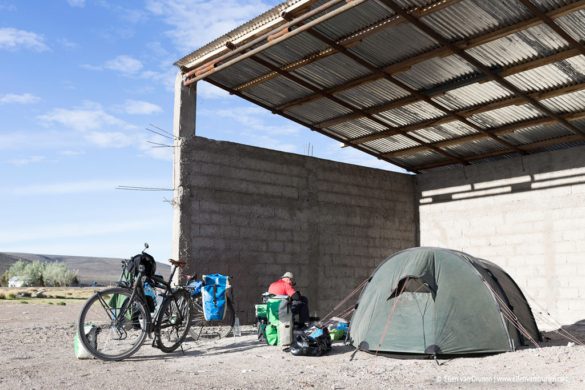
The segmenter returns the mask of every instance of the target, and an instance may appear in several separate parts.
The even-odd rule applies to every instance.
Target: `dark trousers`
[[[309,321],[309,310],[308,299],[302,295],[299,300],[293,300],[291,304],[291,309],[293,314],[298,316],[298,321],[300,325],[307,324]]]

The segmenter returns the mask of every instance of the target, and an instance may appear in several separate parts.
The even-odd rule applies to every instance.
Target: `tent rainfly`
[[[425,247],[408,249],[393,255],[384,261],[373,274],[361,295],[351,322],[350,334],[352,343],[361,350],[401,354],[418,354],[422,356],[469,355],[490,354],[516,350],[518,347],[541,341],[541,336],[528,303],[518,286],[505,271],[493,263],[453,250]]]

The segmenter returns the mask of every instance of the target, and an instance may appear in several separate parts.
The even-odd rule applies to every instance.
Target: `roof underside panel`
[[[516,0],[464,0],[450,6],[428,16],[421,18],[424,23],[428,25],[444,37],[450,40],[460,40],[465,39],[470,36],[476,36],[494,29],[495,27],[509,25],[515,22],[526,18],[530,16],[528,10]]]
[[[352,104],[362,109],[377,106],[403,98],[409,95],[407,91],[393,83],[385,79],[379,79],[374,81],[365,83],[353,88],[337,93],[336,96],[347,102]]]
[[[511,133],[503,135],[502,138],[515,145],[529,144],[572,135],[572,133],[565,127],[554,122],[553,124],[543,125],[519,129]]]
[[[584,144],[585,137],[585,0],[356,0],[349,2],[338,0],[290,0],[178,62],[185,73],[185,85],[204,80],[355,148],[415,172],[455,164],[468,164]]]
[[[385,7],[374,1],[369,1],[358,7],[353,8],[348,11],[341,14],[321,23],[315,27],[315,30],[323,34],[333,40],[338,40],[352,34],[366,26],[372,25],[388,18],[394,14]]]
[[[360,44],[349,49],[352,53],[357,55],[376,66],[380,67],[396,63],[439,46],[437,42],[424,34],[417,28],[410,24],[402,23],[397,25],[389,27],[363,39]]]
[[[253,99],[255,98],[261,100],[268,105],[279,105],[285,103],[291,99],[296,99],[306,96],[311,93],[311,90],[296,83],[282,76],[278,76],[262,83],[257,84],[243,91],[243,94]]]

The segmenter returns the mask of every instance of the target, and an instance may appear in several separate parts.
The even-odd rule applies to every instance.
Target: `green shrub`
[[[65,306],[66,304],[66,302],[60,301],[61,302],[57,302],[56,305],[58,305]]]
[[[10,266],[2,277],[2,284],[8,281],[11,277],[16,276],[27,281],[28,284],[34,286],[47,286],[64,287],[76,284],[78,283],[77,272],[69,269],[66,264],[57,262],[45,263],[39,261],[27,262],[20,260]]]
[[[48,303],[49,305],[53,305],[54,303],[50,301]]]
[[[10,299],[11,300],[16,298],[15,294],[13,293],[9,293],[6,295],[6,299]]]
[[[18,301],[22,304],[28,304],[29,302],[25,300]]]
[[[72,285],[77,283],[77,272],[72,271],[63,263],[45,263],[45,268],[43,273],[43,277],[45,285],[47,286],[64,287]]]
[[[6,298],[4,294],[2,293],[0,293],[0,299],[5,299]]]

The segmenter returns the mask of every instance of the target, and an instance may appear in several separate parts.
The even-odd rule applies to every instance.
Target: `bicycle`
[[[226,301],[226,311],[223,319],[219,321],[209,321],[205,319],[201,293],[202,285],[202,281],[197,279],[197,273],[187,279],[185,287],[190,293],[194,309],[194,314],[189,333],[194,341],[216,337],[223,338],[229,336],[233,329],[236,317],[233,302],[233,290],[230,284]]]
[[[113,361],[125,359],[137,352],[142,345],[147,335],[153,339],[152,346],[166,353],[172,352],[180,346],[188,334],[193,318],[193,304],[189,293],[183,286],[171,287],[171,282],[177,268],[182,268],[187,264],[183,261],[169,260],[172,266],[172,270],[167,282],[161,275],[155,275],[156,263],[153,257],[145,252],[149,245],[145,243],[145,250],[128,260],[122,261],[122,275],[117,287],[109,288],[95,293],[84,306],[78,319],[78,332],[81,343],[92,355],[102,360]],[[164,290],[155,301],[151,292],[152,288]],[[145,288],[149,295],[145,295]]]

